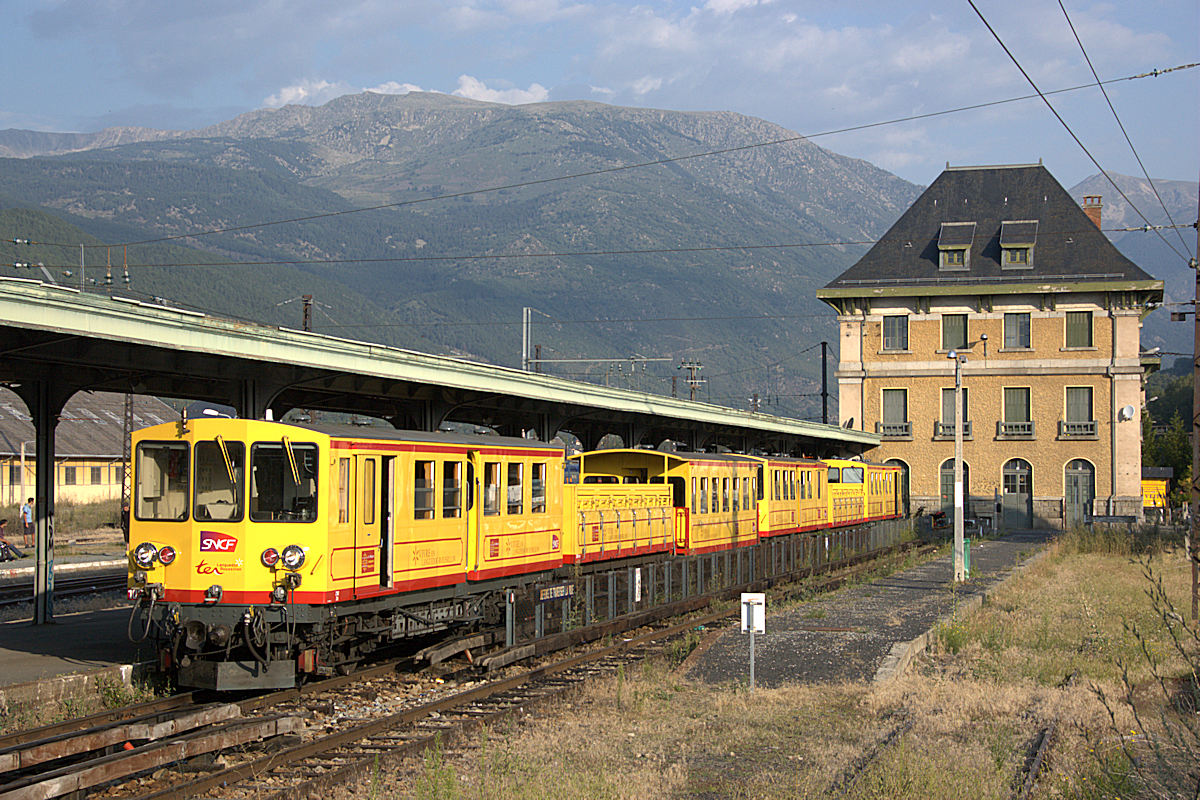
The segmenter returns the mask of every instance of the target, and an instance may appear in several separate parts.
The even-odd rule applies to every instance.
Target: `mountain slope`
[[[101,241],[134,241],[210,229],[240,230],[182,240],[224,260],[292,260],[289,285],[267,284],[276,295],[294,296],[319,283],[334,318],[367,317],[366,328],[326,328],[333,333],[447,351],[513,364],[519,356],[521,307],[533,306],[557,322],[536,315],[534,338],[546,357],[601,357],[639,354],[702,360],[712,400],[742,406],[753,391],[781,399],[777,411],[811,415],[818,406],[819,360],[809,346],[835,334],[833,315],[814,298],[813,290],[846,268],[915,198],[919,189],[865,162],[839,156],[766,121],[728,113],[683,113],[574,102],[512,107],[438,95],[360,95],[342,97],[326,105],[254,112],[204,130],[185,133],[141,132],[142,141],[86,150],[82,140],[44,142],[80,150],[66,156],[0,160],[5,195],[53,212]],[[261,267],[191,267],[231,288],[259,278]],[[674,368],[643,377],[642,387],[666,392]],[[356,207],[398,203],[394,207],[345,214]],[[256,223],[299,217],[304,221],[263,227]],[[163,263],[131,248],[139,263]],[[585,367],[598,380],[606,366]]]

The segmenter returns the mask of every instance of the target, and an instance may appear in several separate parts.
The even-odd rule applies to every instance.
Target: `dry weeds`
[[[1125,554],[1079,552],[1074,544],[1060,547],[1000,588],[978,613],[952,622],[937,648],[906,675],[885,686],[839,685],[803,686],[749,692],[742,688],[705,686],[681,677],[666,661],[644,665],[630,674],[591,684],[573,699],[433,754],[406,770],[384,771],[346,796],[425,798],[812,798],[829,796],[833,786],[846,798],[1009,798],[1020,783],[1028,754],[1041,729],[1057,718],[1060,732],[1039,798],[1134,797],[1121,777],[1116,735],[1094,688],[1120,696],[1122,660],[1141,682],[1151,677],[1125,627],[1130,622],[1151,630],[1154,620],[1140,567]],[[1171,596],[1182,599],[1188,587],[1188,569],[1178,553],[1168,552],[1154,561]],[[847,766],[861,760],[902,723],[910,727],[861,769],[850,784],[839,782]],[[1162,640],[1151,638],[1168,670],[1184,666]],[[1117,708],[1117,728],[1136,730],[1129,710]],[[1070,687],[1060,685],[1070,674],[1078,675]]]

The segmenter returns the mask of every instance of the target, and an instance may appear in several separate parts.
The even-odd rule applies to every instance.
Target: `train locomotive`
[[[222,690],[290,687],[305,676],[345,671],[376,648],[397,640],[502,623],[506,591],[638,558],[673,559],[754,545],[766,537],[847,526],[899,516],[898,469],[864,462],[628,449],[594,451],[568,456],[562,447],[525,439],[202,417],[145,428],[133,435],[133,485],[129,551],[130,639],[153,642],[162,668],[174,672],[179,685]]]

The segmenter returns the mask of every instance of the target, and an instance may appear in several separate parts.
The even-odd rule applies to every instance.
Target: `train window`
[[[694,514],[698,513],[699,495],[697,491],[697,477],[691,477],[691,513]]]
[[[484,515],[500,515],[500,464],[496,462],[484,462]]]
[[[739,501],[739,479],[735,476],[732,480],[732,509],[735,513],[739,511],[740,506]]]
[[[836,467],[830,467],[828,470],[828,483],[836,483],[840,482],[840,469]]]
[[[285,521],[310,522],[316,520],[318,507],[318,447],[314,444],[296,444],[285,438],[279,442],[261,442],[253,444],[251,451],[250,516],[251,521]]]
[[[794,471],[789,469],[787,473],[788,500],[795,500],[796,496],[795,475]]]
[[[181,442],[143,442],[138,445],[136,465],[136,490],[135,517],[140,520],[182,521],[188,518],[189,468],[188,444]]]
[[[700,514],[708,513],[709,508],[708,503],[709,496],[708,493],[708,478],[702,477],[700,480]]]
[[[242,519],[244,511],[243,491],[245,463],[245,445],[241,442],[227,442],[222,437],[215,440],[197,442],[194,449],[194,500],[193,517],[197,520],[214,520],[237,521]]]
[[[350,464],[351,462],[349,458],[339,458],[339,465],[338,511],[338,522],[344,524],[349,522],[350,470]]]
[[[417,460],[414,464],[414,520],[433,519],[435,515],[435,489],[436,483],[435,462],[430,460]]]
[[[742,505],[745,510],[751,508],[751,496],[750,487],[752,478],[742,478]]]
[[[722,506],[721,510],[728,513],[731,509],[730,498],[730,478],[723,478],[721,483],[722,495]]]
[[[462,463],[454,461],[443,462],[443,518],[459,518],[462,514],[461,504],[462,490]]]
[[[862,484],[864,479],[863,468],[859,467],[847,467],[842,469],[842,483],[851,483]]]
[[[509,462],[507,473],[507,513],[511,515],[518,515],[523,513],[523,472],[524,464],[517,462]]]
[[[772,500],[777,500],[781,499],[781,471],[776,469],[773,473],[774,482]]]
[[[532,464],[531,481],[531,513],[545,513],[547,509],[546,500],[546,479],[547,463],[542,462]]]
[[[362,476],[361,480],[362,492],[362,501],[360,511],[363,525],[374,525],[376,521],[376,490],[377,486],[376,477],[376,460],[372,458],[365,458],[362,463]]]
[[[711,481],[711,498],[710,509],[713,513],[717,513],[721,511],[720,494],[720,479],[714,477]]]

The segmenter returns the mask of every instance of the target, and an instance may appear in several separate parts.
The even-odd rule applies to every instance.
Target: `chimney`
[[[1097,195],[1083,196],[1083,209],[1091,221],[1095,224],[1098,229],[1101,228],[1101,215],[1102,209],[1101,196]]]

